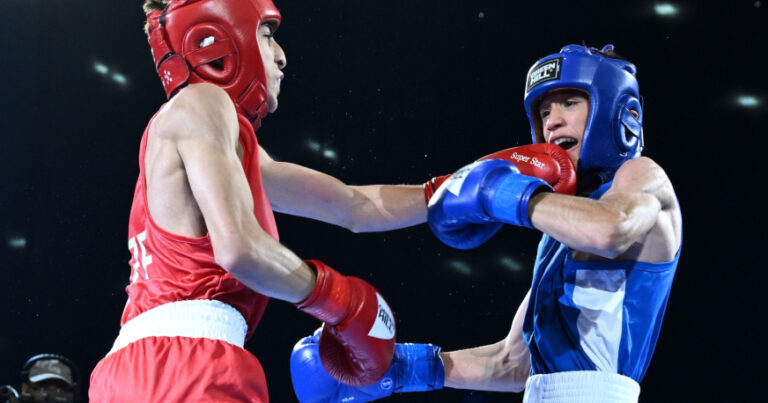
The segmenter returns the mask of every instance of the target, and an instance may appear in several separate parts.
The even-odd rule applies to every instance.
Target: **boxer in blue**
[[[452,247],[478,244],[465,238],[487,239],[503,223],[536,229],[542,232],[531,288],[518,309],[507,337],[495,344],[448,353],[430,344],[398,344],[390,371],[377,383],[360,389],[339,384],[325,375],[317,357],[316,335],[301,340],[294,350],[291,363],[295,389],[301,402],[365,402],[400,392],[430,390],[443,387],[518,392],[525,390],[525,402],[636,402],[640,392],[639,384],[648,367],[658,336],[682,245],[682,216],[671,182],[662,168],[649,158],[640,156],[643,147],[642,110],[634,65],[617,57],[610,45],[600,50],[571,44],[535,63],[527,75],[524,105],[530,121],[533,142],[555,144],[565,150],[577,167],[578,195],[555,194],[544,180],[522,174],[510,162],[491,159],[468,165],[447,179],[431,198],[428,211],[429,225],[437,237]],[[309,374],[314,381],[297,382]]]

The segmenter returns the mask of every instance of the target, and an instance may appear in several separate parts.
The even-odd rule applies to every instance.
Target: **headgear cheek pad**
[[[219,86],[227,92],[234,102],[237,109],[247,117],[256,129],[260,126],[260,119],[267,114],[267,86],[265,70],[258,43],[258,29],[262,23],[269,20],[274,22],[274,30],[280,24],[281,16],[271,0],[174,0],[163,10],[156,10],[147,15],[149,42],[157,71],[169,100],[180,89],[191,83],[209,82]]]
[[[628,160],[639,156],[643,147],[642,118],[643,114],[636,74],[636,66],[626,61],[605,56],[601,52],[614,50],[612,45],[607,45],[601,50],[578,45],[567,45],[558,53],[544,57],[533,65],[527,75],[524,100],[526,113],[530,122],[533,142],[544,142],[540,119],[536,110],[540,97],[550,91],[558,89],[577,89],[588,93],[590,101],[590,110],[582,142],[581,152],[578,164],[579,184],[583,182],[606,182],[611,180],[619,166]],[[638,118],[633,117],[632,110],[638,113]]]

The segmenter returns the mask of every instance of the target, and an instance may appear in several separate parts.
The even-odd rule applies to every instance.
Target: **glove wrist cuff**
[[[414,392],[435,390],[443,388],[445,372],[443,362],[440,355],[441,347],[430,344],[403,344],[397,346],[396,359],[405,356],[403,360],[398,363],[404,366],[400,369],[400,376],[397,377],[395,388],[395,392],[399,393],[406,392]],[[403,353],[400,357],[397,353]]]
[[[436,189],[435,188],[433,183],[434,179],[424,182],[423,186],[425,201],[426,204],[428,204]]]
[[[543,191],[547,191],[551,192],[552,188],[543,179],[518,174],[502,176],[496,183],[489,184],[494,191],[486,201],[485,205],[488,215],[500,221],[519,226],[534,229],[529,216],[529,208],[530,198],[537,193]]]
[[[306,313],[318,319],[331,325],[336,325],[346,318],[349,309],[350,299],[349,284],[347,278],[323,263],[317,260],[305,260],[304,262],[314,269],[315,269],[317,276],[316,282],[313,290],[305,300],[296,304],[296,307]]]
[[[430,200],[441,185],[452,176],[450,175],[444,175],[435,177],[424,183],[423,186],[425,197],[425,202],[428,206]]]

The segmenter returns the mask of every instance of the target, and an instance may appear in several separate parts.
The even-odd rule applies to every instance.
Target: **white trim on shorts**
[[[112,354],[131,343],[147,337],[178,337],[201,338],[221,340],[242,348],[244,344],[247,331],[247,325],[243,316],[233,307],[220,301],[214,300],[186,300],[163,304],[144,312],[133,318],[123,325],[108,355]]]
[[[548,374],[539,374],[531,376],[527,379],[523,403],[637,403],[640,391],[640,385],[633,379],[619,374],[599,371],[570,371]]]

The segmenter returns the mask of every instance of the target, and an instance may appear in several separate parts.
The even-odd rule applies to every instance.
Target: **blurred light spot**
[[[107,66],[102,63],[98,62],[94,62],[94,66],[93,64],[94,70],[98,73],[103,74],[107,74],[109,70]]]
[[[125,85],[127,82],[127,81],[126,77],[122,74],[118,73],[114,73],[111,77],[117,83],[121,85]]]
[[[313,151],[319,153],[324,157],[331,160],[335,161],[338,159],[338,155],[336,151],[332,149],[323,147],[320,142],[312,139],[308,139],[306,143],[308,148]]]
[[[483,12],[479,12],[478,17],[479,19],[483,19],[485,17],[485,13]]]
[[[760,103],[759,99],[755,96],[745,95],[746,96],[741,96],[737,97],[737,103],[741,106],[747,107],[750,108],[757,107]]]
[[[761,2],[759,1],[755,1],[754,3],[754,7],[759,8],[761,6]]]
[[[453,260],[448,263],[449,267],[460,274],[468,276],[472,274],[472,270],[470,266],[466,263],[462,261],[454,260]]]
[[[660,3],[662,4],[657,4],[654,6],[655,12],[659,15],[663,16],[667,16],[676,15],[678,12],[677,7],[671,4],[667,3]]]
[[[21,236],[13,236],[8,239],[8,246],[13,249],[22,249],[26,247],[27,243],[27,239]]]
[[[499,263],[506,269],[513,272],[518,272],[522,270],[523,266],[518,260],[511,257],[499,257]]]
[[[333,150],[327,149],[323,151],[323,156],[329,159],[335,160],[337,159],[337,155],[335,151]]]

